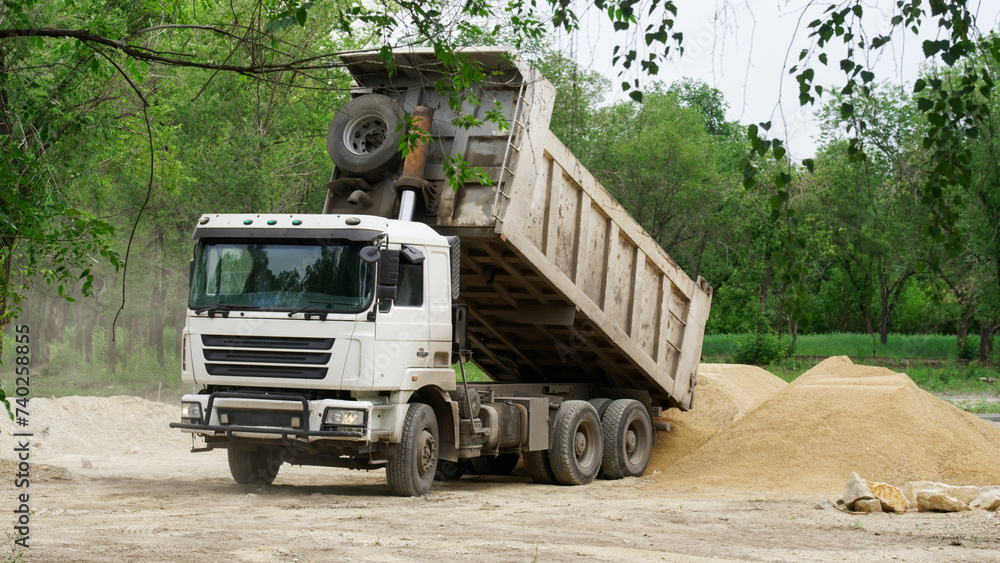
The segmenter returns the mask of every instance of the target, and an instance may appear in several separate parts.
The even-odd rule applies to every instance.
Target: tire
[[[472,389],[467,389],[464,385],[458,387],[455,393],[455,400],[458,405],[460,418],[466,420],[478,417],[481,409],[481,397],[478,392]]]
[[[557,413],[552,438],[552,445],[548,457],[553,474],[557,482],[564,485],[581,485],[590,483],[595,479],[601,466],[603,450],[603,442],[600,419],[595,408],[587,401],[572,400],[563,402]]]
[[[439,436],[437,420],[430,406],[420,403],[411,403],[408,409],[403,426],[401,439],[394,452],[387,461],[386,471],[388,484],[393,494],[399,496],[423,496],[430,488],[435,476],[438,464],[438,446]]]
[[[469,460],[476,473],[483,475],[510,475],[515,469],[520,458],[520,454],[515,453],[509,454],[501,454],[497,456],[484,456]]]
[[[233,478],[238,484],[259,485],[271,485],[275,479],[280,469],[281,463],[274,448],[266,447],[259,447],[255,449],[235,447],[231,447],[227,449],[230,472]]]
[[[549,462],[548,455],[548,451],[543,450],[539,451],[528,451],[524,455],[526,471],[533,482],[541,484],[553,484],[557,482],[552,472]]]
[[[607,409],[614,400],[609,398],[591,398],[588,402],[596,408],[599,418],[603,421],[604,416]],[[607,478],[604,473],[603,468],[598,472],[597,479],[603,480]],[[603,449],[607,449],[606,443]]]
[[[468,465],[467,460],[461,460],[454,462],[447,460],[439,459],[434,479],[436,481],[443,481],[458,480],[466,473]]]
[[[399,104],[387,96],[379,94],[370,94],[351,99],[339,110],[330,123],[327,135],[327,149],[330,157],[343,176],[364,178],[373,181],[381,180],[387,172],[398,165],[400,159],[399,144],[405,132],[403,111]]]
[[[603,419],[605,413],[608,407],[614,400],[607,398],[594,398],[587,401],[594,406],[598,413],[599,418]]]
[[[626,477],[637,477],[643,475],[648,465],[653,443],[653,428],[651,419],[645,406],[638,401],[630,399],[621,399],[613,402],[608,408],[602,422],[603,450],[602,470],[607,479],[620,479]]]

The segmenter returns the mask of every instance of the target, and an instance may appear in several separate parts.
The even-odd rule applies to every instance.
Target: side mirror
[[[469,344],[468,334],[469,328],[469,305],[452,304],[453,349],[453,354],[465,354],[471,351]],[[459,360],[453,357],[454,362]]]
[[[367,246],[362,248],[360,252],[360,257],[362,261],[366,263],[371,264],[378,262],[380,258],[380,252],[378,246]]]
[[[397,250],[383,250],[378,259],[378,271],[376,293],[376,299],[382,299],[393,300],[396,298],[399,274],[400,252]]]
[[[189,262],[189,290],[193,283],[193,279],[195,271],[195,261],[192,257]]]

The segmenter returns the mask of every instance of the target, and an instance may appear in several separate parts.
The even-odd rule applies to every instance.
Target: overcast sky
[[[799,51],[810,46],[808,23],[820,17],[830,2],[823,0],[705,0],[698,2],[679,0],[675,29],[684,33],[684,54],[660,68],[658,79],[668,83],[684,77],[700,79],[723,92],[730,107],[728,117],[745,124],[773,121],[772,135],[787,138],[791,155],[798,159],[813,156],[819,130],[812,116],[816,108],[798,106],[798,83],[787,71],[798,62]],[[586,68],[599,72],[612,81],[615,96],[622,100],[620,69],[612,66],[613,45],[619,44],[643,46],[642,33],[615,34],[606,14],[581,8],[590,2],[575,0],[583,14],[581,33],[559,39],[559,45]],[[899,30],[874,61],[877,79],[910,88],[925,61],[921,48],[922,40],[935,38],[937,30],[929,28],[919,36]],[[895,10],[896,0],[867,0],[862,24],[869,38],[884,33]],[[817,84],[843,85],[844,75],[838,64],[844,53],[838,40],[829,52],[830,69],[813,59]],[[997,29],[1000,16],[1000,0],[970,0],[977,8],[979,30]],[[639,30],[644,30],[647,22],[640,20]]]

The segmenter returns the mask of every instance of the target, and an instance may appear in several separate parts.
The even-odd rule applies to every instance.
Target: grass
[[[476,382],[492,382],[493,380],[477,366],[470,362],[465,364],[465,370],[467,381],[471,383]],[[457,363],[452,366],[456,374],[456,381],[461,382],[462,380],[459,364]]]
[[[833,333],[799,335],[793,356],[765,366],[771,373],[789,382],[814,366],[825,357],[847,355],[856,363],[883,367],[906,374],[921,388],[933,393],[1000,394],[1000,382],[990,384],[979,379],[1000,376],[996,368],[958,359],[957,337],[950,335],[906,335],[890,334],[886,345],[882,345],[868,335],[860,334]],[[705,337],[702,358],[704,362],[732,363],[738,344],[743,335],[709,335]],[[983,406],[978,408],[1000,408]]]
[[[878,334],[874,338],[866,334],[831,333],[827,334],[800,334],[796,341],[795,355],[809,357],[826,357],[840,355],[847,355],[857,362],[872,358],[953,360],[958,359],[957,338],[953,335],[911,335],[889,334],[885,345],[880,344]],[[728,356],[732,357],[736,350],[737,344],[744,335],[732,334],[706,335],[703,345],[703,357],[708,358]]]
[[[976,400],[969,400],[965,401],[961,400],[954,401],[953,404],[957,407],[968,412],[976,414],[1000,414],[1000,401],[991,401],[984,399],[978,399]]]

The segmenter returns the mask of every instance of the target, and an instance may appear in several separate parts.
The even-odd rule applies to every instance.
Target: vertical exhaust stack
[[[420,138],[411,152],[405,158],[402,175],[394,185],[400,195],[399,220],[412,221],[416,202],[417,193],[423,190],[425,170],[427,158],[427,146],[430,141],[430,133],[434,111],[431,107],[417,106],[413,113],[413,123],[415,128],[422,132]]]

